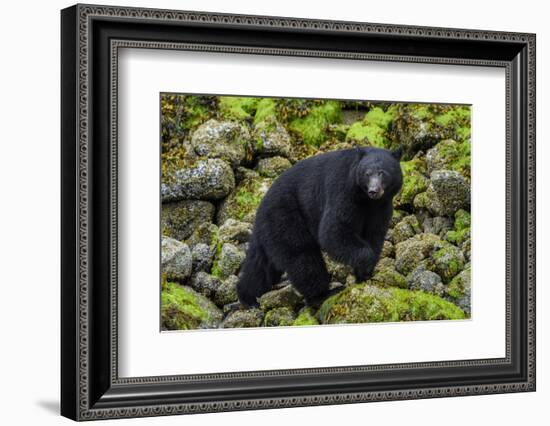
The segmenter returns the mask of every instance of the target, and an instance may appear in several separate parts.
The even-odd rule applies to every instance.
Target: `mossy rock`
[[[390,287],[386,288],[381,288],[371,285],[362,284],[347,288],[338,294],[329,298],[323,303],[318,312],[318,316],[322,324],[344,324],[380,322],[442,320],[461,319],[465,318],[464,312],[458,307],[450,302],[439,297],[420,291],[413,291]]]
[[[210,119],[198,127],[193,133],[191,140],[191,144],[194,150],[199,157],[216,158],[222,159],[228,163],[233,167],[236,167],[244,161],[248,154],[251,155],[252,146],[250,133],[247,127],[233,121],[221,121],[214,119]]]
[[[440,275],[444,283],[448,283],[454,276],[464,269],[465,263],[464,255],[460,249],[453,245],[445,241],[440,241],[435,244],[431,258],[433,265],[432,269]]]
[[[412,215],[408,215],[403,218],[399,223],[394,226],[392,236],[392,240],[395,245],[410,238],[417,234],[421,233],[422,230],[419,222],[416,216]]]
[[[178,240],[182,241],[190,237],[197,228],[203,224],[212,222],[215,214],[215,207],[211,202],[196,200],[185,200],[173,203],[163,203],[161,210],[161,234]]]
[[[292,324],[294,326],[308,326],[319,325],[319,322],[315,315],[315,311],[310,307],[303,307],[298,313],[298,315]]]
[[[221,284],[221,280],[217,277],[201,271],[192,276],[189,284],[194,290],[203,295],[211,300]]]
[[[453,279],[446,288],[445,292],[447,299],[451,301],[457,305],[466,313],[468,317],[471,315],[471,267],[467,266],[464,270],[457,275]]]
[[[424,160],[420,158],[415,158],[415,159],[401,162],[401,167],[403,174],[403,184],[401,189],[394,200],[394,206],[399,209],[412,206],[415,196],[427,190],[429,183],[429,179],[425,176],[426,170],[426,165]]]
[[[240,310],[234,311],[229,313],[227,317],[223,320],[222,325],[223,328],[240,328],[261,327],[264,316],[264,312],[258,309],[248,309],[246,310]]]
[[[291,167],[292,165],[288,159],[278,156],[273,157],[263,158],[258,161],[256,166],[256,170],[261,176],[269,178],[275,178]]]
[[[218,104],[215,96],[199,96],[164,93],[160,96],[161,112],[161,133],[162,149],[163,153],[181,143],[189,134],[193,129],[213,116],[216,112]]]
[[[184,167],[170,173],[161,183],[161,196],[163,202],[177,201],[186,199],[201,200],[218,200],[227,196],[235,188],[235,181],[233,172],[230,166],[225,162],[219,159],[203,159],[191,162]]]
[[[407,285],[410,290],[419,290],[439,296],[443,296],[445,287],[444,286],[440,276],[434,272],[426,269],[425,265],[421,263],[407,278]]]
[[[192,270],[192,254],[187,244],[171,238],[162,236],[161,241],[161,269],[163,274],[170,280],[175,280],[183,283],[191,274]]]
[[[261,201],[273,182],[273,180],[268,178],[245,178],[237,187],[221,204],[217,216],[218,223],[223,224],[230,218],[236,220],[254,223],[255,213]]]
[[[389,241],[384,240],[383,246],[380,257],[383,258],[387,257],[391,258],[395,256],[395,248],[393,243]]]
[[[191,250],[193,266],[192,267],[193,273],[202,272],[206,272],[210,271],[212,265],[215,252],[214,248],[204,243],[195,244]]]
[[[266,312],[276,308],[284,307],[289,308],[292,310],[296,310],[303,302],[302,296],[295,291],[291,284],[289,284],[279,289],[272,290],[262,295],[259,299],[260,309]]]
[[[433,172],[430,177],[430,184],[426,192],[421,193],[416,196],[413,203],[415,208],[428,210],[432,214],[438,216],[453,216],[459,209],[469,209],[470,204],[471,190],[469,184],[459,172],[447,170],[438,170]]]
[[[422,224],[424,232],[433,234],[437,235],[441,238],[445,237],[448,231],[452,230],[453,226],[453,221],[450,217],[437,216],[433,217],[429,216],[424,219]]]
[[[229,243],[226,243],[222,245],[219,255],[216,259],[212,268],[212,274],[222,279],[225,279],[232,275],[236,275],[245,259],[245,253],[233,244]]]
[[[422,233],[397,244],[396,247],[396,270],[406,276],[410,273],[424,260],[428,259],[431,255],[436,244],[442,241],[440,238],[432,234]]]
[[[328,271],[333,280],[341,283],[345,283],[348,276],[353,273],[353,268],[350,266],[336,261],[330,257],[327,253],[323,252],[322,254]]]
[[[375,273],[371,279],[373,283],[382,287],[390,287],[407,288],[407,279],[401,274],[391,267],[384,267],[386,268],[381,268]]]
[[[427,269],[437,273],[442,279],[444,283],[447,283],[464,268],[465,260],[463,253],[459,248],[447,242],[432,234],[423,233],[415,236],[396,245],[396,260],[395,267],[397,271],[407,276],[417,268],[422,265]]]
[[[252,224],[247,222],[243,222],[230,218],[223,223],[219,228],[218,237],[219,242],[224,243],[228,242],[237,244],[242,243],[248,242],[252,234]]]
[[[305,115],[294,119],[289,122],[289,129],[297,135],[306,145],[319,146],[328,138],[327,133],[330,125],[340,123],[342,119],[341,103],[337,101],[324,101],[319,105],[311,107]]]
[[[471,260],[471,238],[467,238],[462,244],[461,247],[463,253],[466,260],[469,261]]]
[[[278,156],[288,158],[291,156],[292,146],[291,139],[285,127],[274,118],[272,117],[268,117],[256,125],[253,132],[253,152],[255,157],[269,157]]]
[[[464,210],[460,209],[455,214],[454,229],[447,232],[445,238],[448,241],[452,243],[460,246],[467,240],[470,238],[471,217],[470,213]]]
[[[404,150],[404,159],[410,159],[420,150],[426,151],[444,139],[452,139],[463,141],[470,137],[470,107],[460,105],[416,104],[394,104],[394,115],[390,133],[391,147],[402,146]]]
[[[434,171],[443,169],[456,171],[460,173],[465,179],[470,180],[471,174],[471,145],[470,140],[465,140],[462,142],[457,142],[451,139],[447,139],[440,142],[432,148],[426,153],[426,160],[429,174]]]
[[[222,307],[230,303],[235,302],[238,300],[237,290],[236,286],[238,282],[238,277],[235,275],[231,275],[220,284],[217,288],[214,295],[213,300],[218,306]]]
[[[222,313],[210,300],[188,287],[179,285],[171,282],[165,282],[162,287],[161,296],[161,327],[165,330],[179,330],[202,329],[218,328],[221,322],[222,317]]]
[[[271,310],[266,313],[264,319],[263,324],[265,327],[280,326],[292,326],[296,318],[296,314],[292,310],[287,307],[279,307]]]
[[[212,223],[202,223],[197,227],[193,233],[185,242],[193,249],[194,246],[198,244],[204,244],[208,246],[212,249],[216,247],[218,236],[219,231],[218,226]]]

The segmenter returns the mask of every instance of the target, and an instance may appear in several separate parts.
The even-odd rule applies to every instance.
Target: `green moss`
[[[303,308],[299,313],[299,314],[292,324],[294,326],[304,326],[319,325],[319,322],[315,316],[313,310],[310,308]]]
[[[359,122],[355,122],[349,129],[346,135],[346,141],[355,141],[367,144],[367,145],[382,148],[386,147],[388,142],[383,129],[377,125],[364,122],[363,120]]]
[[[256,125],[261,122],[268,118],[277,116],[277,105],[275,100],[271,98],[263,98],[258,102],[254,118],[254,124]]]
[[[342,120],[342,115],[340,102],[334,101],[327,101],[322,104],[311,108],[305,116],[293,119],[289,124],[289,128],[300,136],[306,145],[320,146],[327,138],[328,125],[338,123]]]
[[[255,112],[260,99],[253,97],[220,96],[219,96],[218,98],[219,106],[219,110],[224,117],[237,120],[243,120],[251,118]]]
[[[419,119],[427,119],[432,117],[433,113],[433,112],[429,105],[425,104],[412,104],[408,105],[408,107],[411,112],[414,118]]]
[[[321,307],[318,314],[323,323],[353,323],[403,321],[463,319],[465,316],[463,311],[455,305],[437,296],[420,291],[413,291],[396,288],[389,288],[383,289],[370,285],[357,285],[348,288],[340,293],[326,300]]]
[[[464,295],[464,287],[462,281],[459,276],[456,276],[449,284],[446,289],[446,293],[451,297],[455,299],[458,299]]]
[[[412,204],[416,195],[426,191],[430,182],[424,175],[426,169],[426,165],[424,161],[419,159],[413,159],[411,160],[401,162],[401,167],[403,174],[403,184],[400,192],[395,201],[396,206],[403,206]]]
[[[204,301],[200,301],[200,295],[189,288],[170,282],[163,282],[161,293],[161,316],[162,328],[170,330],[182,330],[199,328],[201,325],[219,321],[218,317],[214,318],[215,310],[209,310]]]
[[[347,132],[345,137],[346,141],[355,141],[365,143],[371,146],[382,148],[388,147],[389,143],[386,132],[394,118],[394,110],[392,109],[385,112],[381,107],[374,107],[368,111],[363,120],[353,123]]]
[[[455,214],[455,219],[454,226],[457,231],[463,230],[471,227],[471,217],[470,213],[462,209],[459,209]]]
[[[237,209],[236,214],[237,219],[242,220],[247,214],[256,209],[259,205],[263,197],[259,190],[260,186],[259,182],[255,180],[250,180],[248,185],[244,185],[238,188],[235,197],[236,205]]]
[[[374,107],[366,114],[365,119],[366,122],[377,126],[386,131],[394,118],[394,113],[392,108],[385,112],[382,108],[378,107]]]
[[[441,126],[446,127],[453,125],[460,124],[468,123],[470,120],[470,106],[456,106],[435,117],[436,123]]]
[[[219,239],[219,233],[215,233],[212,238],[211,247],[215,247],[214,254],[214,260],[211,269],[210,273],[214,276],[221,279],[225,279],[222,272],[219,262],[220,257],[224,242]]]
[[[427,192],[421,192],[421,193],[415,196],[413,202],[414,207],[417,209],[427,209],[430,204],[430,198]]]
[[[471,215],[467,211],[460,209],[455,214],[454,230],[448,231],[446,235],[445,234],[445,239],[450,242],[455,244],[460,245],[470,237]]]

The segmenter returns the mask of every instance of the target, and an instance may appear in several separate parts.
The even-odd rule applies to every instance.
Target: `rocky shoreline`
[[[161,216],[162,252],[161,327],[168,330],[329,324],[469,318],[471,312],[470,215],[470,109],[465,106],[407,104],[171,95],[163,95],[161,100],[162,116],[162,211]],[[302,298],[285,279],[261,298],[259,309],[233,310],[229,307],[237,301],[236,284],[240,267],[245,257],[257,207],[276,177],[301,159],[324,152],[364,145],[392,148],[402,146],[405,153],[402,165],[404,184],[394,203],[395,211],[381,257],[370,280],[358,284],[348,267],[325,257],[334,285],[346,286],[343,291],[325,301],[317,311],[305,306]]]

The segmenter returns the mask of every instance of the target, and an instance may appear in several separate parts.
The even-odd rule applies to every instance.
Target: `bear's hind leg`
[[[306,251],[293,256],[288,256],[286,260],[285,269],[292,284],[304,297],[305,301],[308,306],[318,307],[323,300],[333,293],[330,289],[330,277],[320,251],[317,249]]]
[[[272,289],[273,285],[280,280],[282,273],[273,267],[267,258],[262,248],[256,244],[250,244],[245,262],[242,268],[237,286],[238,297],[242,305],[248,308],[258,306],[258,298]]]

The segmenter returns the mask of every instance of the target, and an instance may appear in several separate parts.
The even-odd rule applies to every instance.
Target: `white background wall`
[[[54,0],[48,2],[26,1],[3,3],[0,27],[1,58],[0,77],[0,174],[2,205],[0,212],[0,324],[0,418],[3,424],[68,424],[68,420],[58,416],[59,392],[59,165],[59,10],[72,4],[66,1]],[[266,2],[247,0],[159,0],[105,1],[104,4],[332,19],[420,25],[533,32],[537,33],[538,181],[538,346],[538,389],[536,393],[348,405],[146,419],[118,420],[119,424],[146,424],[231,425],[286,424],[310,422],[319,425],[350,423],[426,425],[468,425],[480,422],[502,425],[514,425],[530,421],[534,424],[548,424],[550,393],[549,343],[550,339],[549,291],[546,287],[550,271],[547,264],[550,257],[549,226],[544,221],[549,215],[550,204],[545,189],[550,183],[550,169],[547,165],[549,130],[545,119],[550,113],[548,82],[550,71],[550,30],[543,1],[479,1],[462,0],[458,2],[393,0],[380,2],[344,0],[330,2],[285,0]]]

